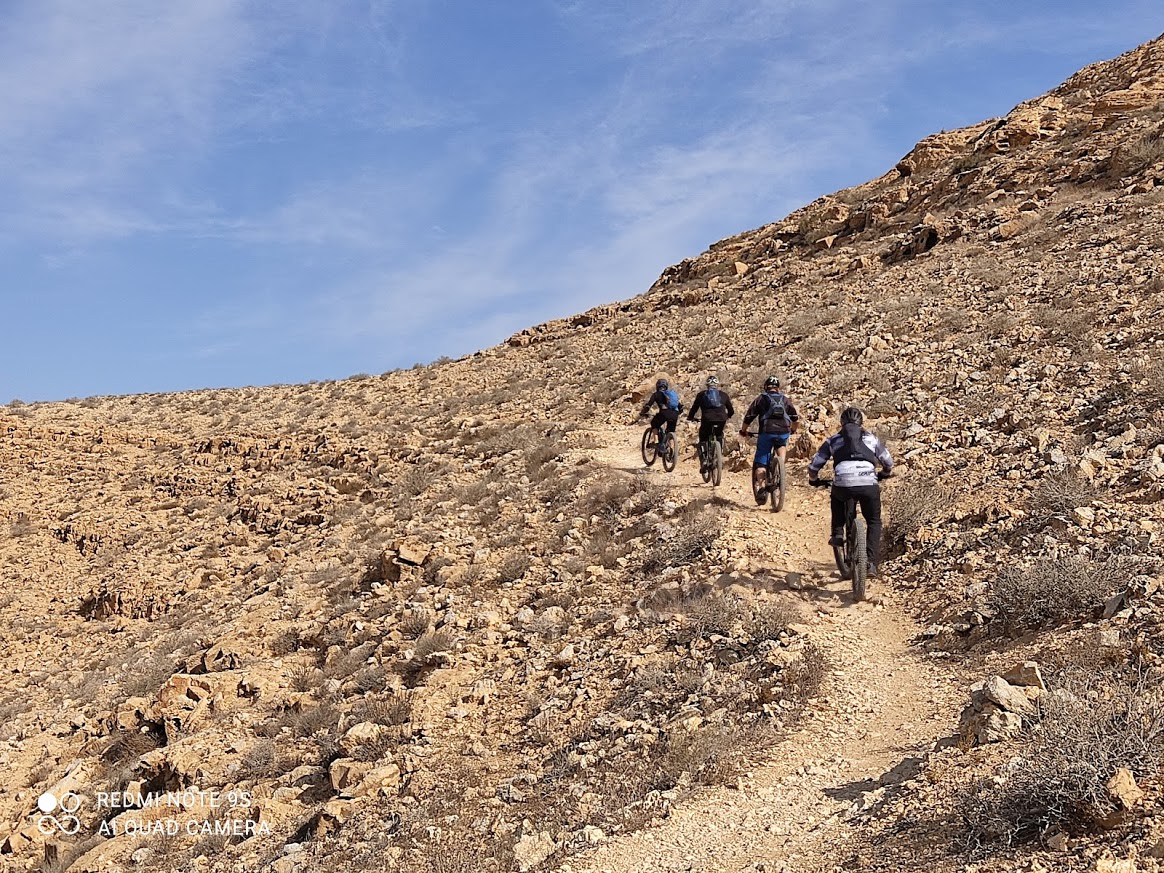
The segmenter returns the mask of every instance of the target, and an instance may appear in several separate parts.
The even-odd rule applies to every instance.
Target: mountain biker
[[[720,380],[714,374],[706,379],[706,389],[697,394],[688,415],[688,421],[694,421],[697,413],[702,412],[697,442],[701,445],[714,434],[722,449],[724,441],[724,429],[727,421],[734,416],[735,412],[732,402],[727,393],[720,388]],[[706,465],[706,459],[701,459],[701,473]]]
[[[666,432],[674,434],[680,413],[684,410],[678,393],[670,387],[668,380],[660,378],[656,383],[656,391],[652,393],[643,406],[638,416],[640,420],[648,414],[652,406],[658,406],[658,411],[651,419],[650,426],[659,431],[662,437],[662,425],[666,423]]]
[[[745,414],[740,435],[744,437],[750,436],[748,428],[753,420],[759,419],[756,449],[752,471],[753,487],[757,503],[761,505],[767,501],[770,484],[766,482],[767,468],[773,449],[781,460],[786,459],[788,439],[799,428],[799,415],[795,407],[788,397],[780,391],[781,383],[778,377],[769,374],[764,383],[763,392],[754,399]]]
[[[843,545],[846,520],[846,504],[851,497],[856,500],[866,521],[868,530],[867,546],[870,577],[877,577],[882,528],[879,480],[892,475],[893,460],[886,448],[876,436],[863,429],[863,413],[857,407],[849,406],[840,414],[841,430],[824,441],[810,463],[808,470],[810,484],[820,485],[819,473],[831,458],[834,466],[834,478],[831,493],[831,528],[830,545]],[[879,463],[884,471],[879,474],[875,471]]]

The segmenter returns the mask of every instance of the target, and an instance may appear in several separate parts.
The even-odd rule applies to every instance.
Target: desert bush
[[[278,772],[276,750],[273,740],[265,738],[258,741],[245,752],[240,761],[239,778],[253,780],[260,779],[272,776]]]
[[[749,617],[749,610],[738,597],[721,595],[716,593],[709,593],[684,603],[687,620],[680,641],[685,644],[691,639],[711,635],[729,636],[734,627],[743,625]]]
[[[798,660],[783,671],[782,676],[786,698],[800,701],[809,700],[819,694],[829,671],[829,663],[819,648],[810,643],[804,647]]]
[[[653,574],[665,568],[685,565],[691,562],[711,548],[723,532],[724,517],[720,512],[696,502],[688,505],[671,520],[656,526],[657,540],[643,561],[642,568],[643,573]]]
[[[1118,178],[1135,174],[1156,164],[1164,161],[1164,125],[1158,125],[1125,143],[1118,149],[1112,159],[1111,168],[1112,175]]]
[[[1073,556],[1044,558],[1027,567],[1010,566],[1003,569],[993,582],[990,600],[1008,632],[1012,633],[1085,616],[1099,606],[1110,592],[1112,577],[1108,565]]]
[[[112,765],[119,765],[135,760],[141,756],[158,748],[162,745],[162,739],[155,731],[145,731],[136,730],[120,732],[117,736],[106,748],[101,756],[103,760]]]
[[[1136,392],[1136,397],[1147,410],[1155,409],[1157,416],[1164,405],[1164,360],[1153,360],[1135,367],[1132,375],[1140,384]]]
[[[290,670],[288,676],[288,683],[292,690],[303,693],[315,691],[321,687],[326,678],[324,672],[314,665],[308,664],[296,664]]]
[[[502,584],[510,583],[522,578],[532,565],[532,560],[529,555],[521,552],[511,552],[503,558],[497,569],[497,581]]]
[[[302,646],[302,641],[299,632],[296,628],[290,628],[281,632],[267,643],[272,656],[283,657],[298,651]]]
[[[413,609],[401,619],[399,627],[402,634],[409,639],[417,639],[430,629],[433,619],[433,615],[431,611],[423,607],[418,607]]]
[[[719,785],[727,783],[741,771],[745,762],[745,750],[749,747],[744,738],[745,730],[735,725],[714,725],[690,731],[676,730],[669,735],[657,760],[658,777],[669,789],[687,777],[693,782],[708,785]]]
[[[622,514],[637,515],[647,512],[659,503],[663,497],[662,489],[652,484],[642,475],[604,478],[588,487],[575,504],[577,513],[584,517],[596,516],[605,521],[610,522]]]
[[[1028,519],[1038,527],[1044,527],[1057,517],[1067,516],[1075,509],[1087,506],[1099,496],[1098,487],[1074,470],[1069,468],[1050,472],[1042,477],[1035,485],[1029,506]]]
[[[936,521],[951,509],[953,502],[953,496],[949,489],[932,479],[924,478],[909,478],[885,489],[885,503],[888,517],[883,534],[883,549],[886,553],[903,551],[910,539],[923,527]]]
[[[760,603],[754,607],[746,625],[747,632],[758,641],[777,639],[785,631],[789,625],[797,622],[799,617],[794,607],[782,601]]]
[[[356,710],[359,720],[371,722],[387,726],[400,726],[412,720],[412,701],[409,694],[402,692],[396,692],[383,697],[365,700]]]
[[[420,661],[426,659],[435,654],[450,651],[455,641],[453,635],[446,629],[428,630],[418,638],[414,647],[414,659]]]
[[[842,344],[830,336],[818,336],[807,337],[799,346],[800,352],[807,358],[812,359],[825,358],[842,349]]]
[[[1063,685],[1040,700],[1040,718],[1027,730],[1020,755],[997,776],[977,783],[963,797],[959,806],[970,848],[977,853],[1042,840],[1056,832],[1079,833],[1108,822],[1119,812],[1104,787],[1119,768],[1128,768],[1137,778],[1157,774],[1164,751],[1164,690],[1158,677],[1150,680],[1141,674],[1123,675],[1113,672],[1064,674]]]

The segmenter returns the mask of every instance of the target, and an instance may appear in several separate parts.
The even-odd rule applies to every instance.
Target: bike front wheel
[[[677,449],[675,435],[669,433],[664,435],[664,441],[660,448],[663,467],[668,473],[675,469],[677,462]]]
[[[770,469],[769,477],[770,483],[770,488],[771,511],[775,513],[782,510],[785,502],[787,488],[785,461],[777,455]]]
[[[707,442],[700,444],[698,449],[701,468],[701,474],[702,478],[705,483],[711,481],[712,475],[712,450]]]
[[[865,519],[856,519],[853,527],[852,548],[852,590],[855,600],[859,601],[864,600],[866,594],[868,573],[867,528]]]
[[[656,429],[652,427],[648,427],[643,434],[642,443],[642,456],[644,463],[648,466],[653,465],[657,457],[657,452],[658,434]]]

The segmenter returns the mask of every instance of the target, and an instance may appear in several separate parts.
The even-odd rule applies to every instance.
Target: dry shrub
[[[761,603],[754,608],[747,626],[748,633],[758,641],[777,639],[786,630],[789,625],[797,622],[801,618],[793,606],[781,601]]]
[[[1146,409],[1155,409],[1158,416],[1160,408],[1164,406],[1164,360],[1154,360],[1134,367],[1132,375],[1140,383],[1136,393],[1138,399]]]
[[[121,732],[105,750],[102,756],[107,763],[117,765],[132,761],[158,748],[163,744],[162,739],[154,731],[131,731]]]
[[[295,692],[313,692],[321,687],[326,678],[324,672],[314,665],[308,664],[298,664],[293,666],[289,672],[288,679],[289,685]]]
[[[745,762],[744,754],[749,745],[745,740],[746,730],[734,725],[712,725],[691,731],[677,730],[670,734],[656,763],[659,777],[671,787],[687,777],[693,782],[708,785],[726,784],[741,771]]]
[[[431,611],[423,607],[417,607],[409,612],[401,621],[399,627],[402,634],[409,639],[416,639],[428,631],[432,623],[433,615]]]
[[[1015,633],[1089,615],[1099,606],[1110,592],[1113,574],[1109,565],[1071,556],[1060,558],[1044,558],[1028,567],[1007,567],[995,578],[991,593],[991,605],[996,609],[1008,632]]]
[[[449,651],[453,646],[455,640],[452,634],[446,629],[427,631],[418,638],[414,647],[413,657],[415,661],[424,661],[434,655]]]
[[[782,602],[767,602],[752,606],[735,596],[708,593],[687,602],[683,605],[688,621],[680,634],[681,642],[686,643],[693,639],[710,635],[729,636],[736,627],[756,641],[777,639],[788,625],[797,621],[798,616],[792,607]]]
[[[238,778],[254,780],[274,776],[278,771],[276,749],[272,739],[261,739],[244,753],[240,762],[241,766]]]
[[[532,560],[528,554],[517,552],[512,552],[503,559],[497,569],[497,581],[502,584],[514,582],[523,577],[532,565]]]
[[[729,636],[735,626],[743,626],[749,615],[747,608],[739,598],[734,596],[724,596],[714,593],[709,593],[688,602],[685,610],[688,619],[680,636],[680,643],[686,643],[693,639],[711,635]]]
[[[660,487],[650,483],[644,475],[635,475],[605,478],[587,488],[576,504],[577,513],[584,517],[596,516],[603,521],[610,522],[622,515],[635,516],[645,513],[662,501],[664,493]]]
[[[800,658],[783,672],[782,676],[786,691],[790,691],[792,699],[802,701],[811,699],[819,694],[829,671],[828,662],[820,649],[811,643],[807,643],[803,649]]]
[[[1051,472],[1043,476],[1035,486],[1031,499],[1028,517],[1033,524],[1039,527],[1044,527],[1057,517],[1067,516],[1075,509],[1089,505],[1099,496],[1099,490],[1094,484],[1073,469],[1068,468]]]
[[[1159,678],[1150,680],[1139,674],[1124,676],[1111,672],[1079,672],[1063,676],[1063,686],[1041,699],[1041,717],[1026,733],[1021,756],[1010,763],[997,778],[980,781],[961,800],[960,808],[970,848],[977,853],[1042,840],[1056,832],[1080,833],[1110,822],[1118,811],[1104,788],[1118,768],[1128,768],[1138,779],[1156,774],[1164,752],[1164,691]]]
[[[406,693],[392,693],[385,697],[367,700],[356,709],[360,721],[367,721],[391,727],[399,726],[410,722],[412,717],[412,703],[411,696]]]
[[[653,574],[665,568],[686,565],[710,549],[722,534],[724,526],[724,515],[697,502],[688,505],[671,520],[656,526],[657,540],[652,549],[643,561],[642,569],[644,573]]]
[[[1117,177],[1122,177],[1136,174],[1164,160],[1164,125],[1158,125],[1125,143],[1118,149],[1113,157],[1111,166],[1112,174]]]
[[[883,547],[886,552],[894,551],[900,553],[906,548],[908,542],[921,528],[934,522],[951,509],[953,502],[953,495],[950,490],[932,478],[910,478],[884,490],[888,518],[883,535]]]

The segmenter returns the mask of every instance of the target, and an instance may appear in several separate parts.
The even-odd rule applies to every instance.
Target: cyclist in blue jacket
[[[656,383],[656,390],[652,393],[643,406],[638,417],[640,420],[647,416],[652,406],[657,406],[658,410],[651,420],[650,425],[660,432],[662,438],[662,426],[666,424],[666,432],[673,434],[680,414],[683,408],[678,392],[671,388],[667,379],[659,379]]]

